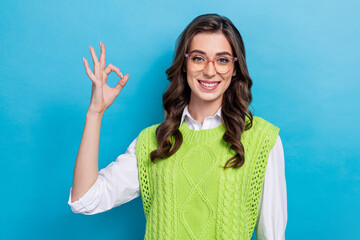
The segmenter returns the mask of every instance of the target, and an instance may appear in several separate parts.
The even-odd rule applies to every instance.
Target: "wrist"
[[[94,111],[89,108],[87,112],[86,117],[89,118],[89,117],[92,118],[102,118],[102,117],[104,113],[105,112],[98,112]]]

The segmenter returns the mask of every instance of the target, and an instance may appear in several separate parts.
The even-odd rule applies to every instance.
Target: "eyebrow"
[[[229,52],[225,51],[224,52],[220,52],[216,53],[216,57],[218,55],[227,55],[232,56]],[[202,54],[207,55],[204,51],[198,50],[196,49],[190,52],[191,53],[198,53]]]

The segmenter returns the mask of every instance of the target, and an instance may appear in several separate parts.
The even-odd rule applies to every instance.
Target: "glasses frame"
[[[215,57],[211,59],[209,59],[205,54],[206,60],[205,58],[206,62],[206,63],[203,69],[201,70],[194,71],[197,72],[204,71],[208,65],[210,61],[211,63],[212,61],[215,71],[220,74],[225,74],[229,72],[230,70],[230,69],[226,72],[222,73],[218,72],[216,68],[214,59],[217,57],[215,55]],[[232,60],[232,64],[233,63],[239,59],[237,57],[229,56]],[[185,56],[188,59],[192,59],[192,55],[191,57],[190,53],[185,53],[184,57]]]

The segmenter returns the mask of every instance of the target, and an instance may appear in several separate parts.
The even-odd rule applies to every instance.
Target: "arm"
[[[268,163],[266,169],[264,184],[260,200],[259,211],[257,222],[255,229],[257,238],[259,240],[285,240],[285,232],[287,221],[287,205],[286,186],[284,162],[284,157],[283,146],[280,137],[279,135],[276,142],[269,154]]]
[[[71,201],[74,202],[84,195],[96,181],[98,173],[98,160],[99,142],[101,121],[104,112],[113,102],[126,83],[129,77],[127,74],[124,78],[119,69],[111,64],[109,64],[104,70],[105,64],[105,45],[100,42],[101,50],[100,61],[97,57],[94,48],[89,47],[92,56],[94,67],[94,74],[89,67],[88,61],[84,58],[83,59],[87,75],[92,80],[92,91],[90,105],[86,117],[84,130],[75,164],[73,178],[72,198]],[[106,84],[107,78],[111,71],[116,72],[121,78],[118,83],[114,88],[111,88]]]
[[[71,202],[71,189],[68,203],[70,206],[73,212],[89,215],[104,212],[110,209],[125,203],[139,196],[140,194],[140,189],[138,175],[137,159],[135,153],[135,148],[137,141],[137,137],[130,145],[125,153],[117,157],[116,161],[112,162],[105,168],[100,170],[95,183],[85,195],[75,202]]]
[[[77,157],[75,164],[73,177],[72,198],[72,202],[77,200],[87,192],[94,183],[98,175],[98,157],[99,143],[100,129],[102,117],[102,114],[87,112],[84,130]]]

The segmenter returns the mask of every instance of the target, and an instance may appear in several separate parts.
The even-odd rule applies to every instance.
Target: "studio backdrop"
[[[92,45],[100,56],[99,40],[106,45],[106,64],[111,63],[130,76],[127,84],[113,104],[103,116],[100,140],[99,169],[104,168],[122,154],[142,129],[163,121],[162,95],[168,86],[165,70],[171,65],[176,39],[189,22],[202,13],[216,13],[228,17],[240,31],[244,41],[250,77],[253,81],[251,110],[255,116],[260,116],[279,127],[285,155],[285,169],[288,203],[288,220],[285,239],[295,240],[310,239],[354,239],[360,235],[357,218],[360,214],[359,197],[360,128],[358,123],[360,96],[359,51],[360,34],[359,1],[352,0],[304,1],[215,1],[211,0],[183,1],[26,1],[2,1],[0,11],[0,128],[1,190],[0,239],[142,239],[145,232],[145,218],[140,197],[107,212],[90,216],[73,213],[67,203],[72,182],[74,165],[84,126],[86,112],[90,102],[91,82],[86,75],[82,60],[84,56],[92,64],[88,46]],[[107,81],[111,87],[116,85],[118,78],[113,72]]]

